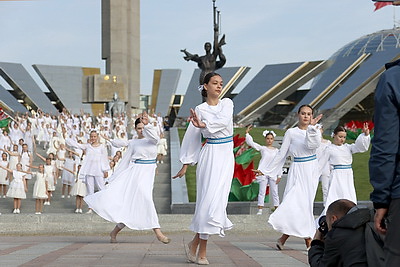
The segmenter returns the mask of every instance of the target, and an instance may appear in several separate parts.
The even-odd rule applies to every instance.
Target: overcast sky
[[[394,28],[394,10],[400,18],[399,7],[387,6],[373,13],[374,7],[372,0],[337,0],[333,1],[313,0],[287,0],[283,1],[257,0],[217,0],[217,4],[222,16],[222,33],[226,34],[226,44],[223,49],[227,59],[226,67],[247,66],[252,68],[235,92],[240,91],[266,64],[272,64],[326,59],[343,46],[361,36],[385,29]],[[31,64],[42,64],[93,67],[100,67],[104,73],[104,62],[101,58],[101,0],[35,0],[33,1],[0,1],[0,61],[22,63],[29,72],[37,78]],[[194,70],[198,66],[193,62],[186,62],[180,50],[184,48],[193,53],[204,55],[203,43],[213,40],[212,18],[212,0],[141,0],[141,93],[150,94],[154,69],[170,68],[182,70],[177,93],[184,93]],[[45,90],[44,83],[38,83]]]

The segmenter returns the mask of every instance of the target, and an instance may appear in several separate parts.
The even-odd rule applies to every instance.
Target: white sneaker
[[[6,195],[3,195],[3,198],[6,198]]]
[[[62,199],[66,197],[64,196],[63,194],[61,197]]]
[[[82,214],[83,213],[82,209],[79,209],[79,213]]]
[[[36,215],[40,215],[42,213],[40,212],[35,212]]]
[[[19,214],[20,214],[20,209],[16,209],[16,213]]]
[[[90,209],[85,213],[90,214],[92,214],[94,212]]]
[[[79,209],[77,209],[76,208],[75,213],[79,213]]]
[[[14,209],[13,212],[13,214],[16,214],[17,213],[17,209]]]
[[[71,198],[71,195],[68,195],[67,198]]]
[[[262,215],[262,209],[259,209],[257,213],[257,215]]]
[[[165,162],[161,161],[161,165],[162,164]]]

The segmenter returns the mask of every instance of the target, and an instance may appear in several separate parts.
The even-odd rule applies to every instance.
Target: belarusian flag
[[[0,128],[3,128],[8,126],[10,119],[6,113],[4,112],[2,108],[0,108]]]
[[[393,5],[393,2],[383,2],[379,1],[379,2],[374,3],[375,7],[375,10],[373,11],[377,11],[379,9],[384,7],[385,6],[389,5]]]

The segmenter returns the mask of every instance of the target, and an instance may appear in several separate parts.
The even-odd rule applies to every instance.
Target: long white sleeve
[[[113,147],[119,148],[128,146],[129,142],[128,140],[120,139],[110,139],[109,141]]]
[[[363,133],[357,137],[357,138],[354,144],[351,144],[350,147],[351,153],[362,153],[367,151],[370,145],[370,141],[371,141],[370,135],[367,136]]]
[[[320,146],[321,142],[321,132],[318,126],[317,125],[313,126],[314,125],[310,125],[307,127],[306,134],[306,142],[307,148],[312,149],[316,149]]]
[[[65,142],[66,142],[67,145],[72,147],[81,149],[82,150],[86,150],[87,146],[87,144],[80,144],[75,140],[71,138],[66,138]]]
[[[157,134],[157,129],[151,124],[150,123],[144,126],[143,134],[145,137],[146,138],[150,140],[155,144],[157,144],[160,138],[158,132]]]
[[[245,138],[246,138],[245,140],[247,144],[248,145],[258,151],[260,151],[262,146],[257,143],[255,143],[251,135],[247,133],[246,132]]]
[[[184,164],[189,164],[193,165],[197,163],[199,156],[199,155],[201,148],[201,132],[199,128],[197,128],[190,123],[187,129],[182,142],[180,153],[180,161]]]
[[[265,175],[267,175],[271,177],[275,177],[276,176],[280,173],[282,173],[282,168],[285,162],[291,142],[291,136],[289,131],[287,131],[284,136],[283,141],[281,147],[278,152],[275,156],[273,160],[267,165],[269,166],[259,166],[259,170]]]

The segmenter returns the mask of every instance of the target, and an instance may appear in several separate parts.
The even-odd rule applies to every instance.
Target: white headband
[[[274,132],[274,131],[271,130],[271,131],[266,130],[263,132],[263,136],[266,137],[268,133],[269,134],[272,134],[275,139],[276,135]]]

